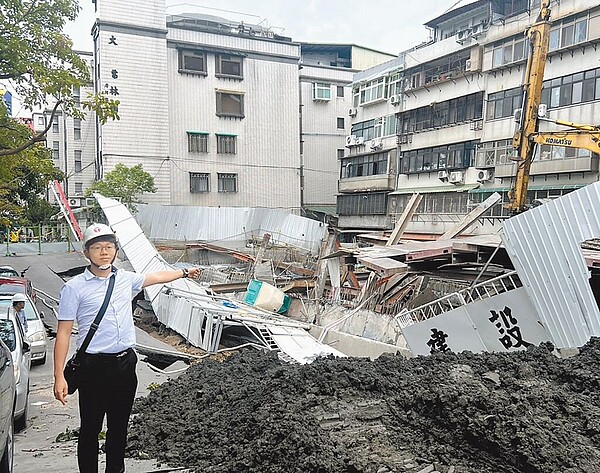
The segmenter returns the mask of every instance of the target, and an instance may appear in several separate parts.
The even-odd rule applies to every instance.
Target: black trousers
[[[136,366],[137,358],[133,348],[116,355],[87,354],[83,357],[79,392],[80,430],[77,449],[79,469],[80,473],[98,473],[98,457],[99,447],[98,436],[102,429],[105,414],[107,419],[107,427],[105,448],[106,454],[106,473],[121,473],[125,471],[124,459],[127,437],[127,428],[137,386]]]

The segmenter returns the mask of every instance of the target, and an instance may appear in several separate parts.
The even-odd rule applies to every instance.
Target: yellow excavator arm
[[[524,99],[520,125],[513,138],[513,145],[517,155],[514,159],[517,163],[517,173],[515,185],[508,207],[514,213],[520,212],[526,209],[526,203],[531,163],[535,147],[532,137],[538,130],[538,109],[540,105],[545,66],[549,46],[550,26],[550,0],[542,0],[540,11],[536,23],[531,26],[527,32],[530,48],[530,54],[528,59],[525,80],[523,87]]]
[[[600,153],[600,130],[594,131],[578,130],[559,131],[538,133],[532,136],[532,140],[536,143],[542,145],[560,146],[565,147],[583,149],[587,149],[594,153]]]

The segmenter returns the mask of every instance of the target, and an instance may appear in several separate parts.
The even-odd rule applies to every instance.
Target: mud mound
[[[600,339],[592,339],[575,358],[557,359],[548,345],[508,354],[439,354],[407,360],[400,357],[384,356],[373,362],[363,359],[322,359],[305,366],[283,364],[273,354],[245,351],[222,362],[210,361],[191,367],[185,375],[164,385],[136,403],[130,436],[129,453],[135,455],[143,452],[172,466],[185,466],[199,472],[266,473],[408,472],[547,473],[600,472]]]

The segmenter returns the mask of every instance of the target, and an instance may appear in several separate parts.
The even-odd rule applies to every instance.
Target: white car
[[[45,364],[47,357],[48,340],[45,327],[42,320],[43,314],[39,312],[35,306],[28,296],[24,308],[28,326],[26,334],[31,351],[31,358],[32,364]],[[0,295],[0,317],[7,312],[11,304],[11,300],[12,296],[6,295]]]
[[[10,312],[0,313],[0,337],[9,349],[12,357],[16,394],[14,412],[14,423],[15,431],[21,431],[26,427],[30,388],[29,384],[31,363],[30,348],[21,324]]]

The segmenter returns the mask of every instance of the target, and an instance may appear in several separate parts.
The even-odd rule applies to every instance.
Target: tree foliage
[[[37,223],[37,221],[27,221],[27,213],[29,209],[40,205],[39,201],[43,198],[49,181],[63,178],[62,172],[54,167],[51,157],[51,152],[43,145],[38,143],[16,154],[5,156],[0,159],[0,225],[14,224],[24,218],[26,223]],[[0,144],[7,146],[14,146],[19,143],[30,139],[33,135],[32,130],[27,126],[8,117],[4,106],[0,104]]]
[[[73,50],[72,40],[61,32],[66,22],[74,20],[79,12],[78,0],[1,0],[0,5],[0,79],[9,81],[22,103],[28,108],[44,107],[49,96],[57,102],[53,115],[59,106],[69,115],[84,119],[83,113],[76,105],[73,95],[73,88],[86,86],[91,80],[87,65]],[[111,119],[118,119],[118,101],[109,99],[103,95],[93,95],[82,101],[83,109],[94,110],[102,122]],[[43,140],[52,122],[51,118],[45,131],[31,135],[28,140],[15,142],[9,148],[5,142],[0,144],[0,157],[18,153]]]
[[[99,193],[106,197],[118,197],[124,205],[125,204],[132,213],[137,211],[137,204],[142,203],[138,196],[144,193],[153,193],[157,190],[154,184],[154,178],[144,170],[141,164],[136,165],[130,168],[120,163],[114,167],[114,169],[106,174],[103,180],[96,182],[86,190],[85,195],[90,196],[94,193]]]

